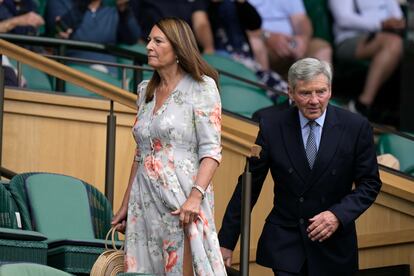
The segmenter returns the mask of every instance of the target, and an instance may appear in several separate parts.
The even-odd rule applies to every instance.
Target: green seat
[[[32,231],[16,229],[4,228],[0,228],[0,262],[28,262],[42,264],[47,264],[47,250],[48,246],[45,241],[46,237],[40,233]]]
[[[5,264],[0,267],[0,276],[69,276],[72,275],[54,268],[43,265],[30,263],[17,263],[13,264]]]
[[[333,45],[333,41],[332,22],[332,17],[330,13],[328,5],[327,0],[304,0],[304,5],[308,16],[311,21],[313,28],[313,36],[316,37],[321,38],[327,41]]]
[[[17,206],[11,194],[6,187],[10,184],[5,184],[1,183],[0,186],[0,227],[8,228],[17,229],[19,228],[17,220],[17,218],[19,211]]]
[[[272,106],[273,102],[268,98],[263,90],[256,88],[256,89],[243,86],[239,86],[226,84],[221,86],[220,93],[222,104],[223,109],[240,115],[246,117],[251,118],[254,112],[260,109],[265,107]]]
[[[150,68],[147,64],[145,64],[147,60],[147,50],[145,45],[143,44],[133,44],[131,45],[127,44],[118,44],[117,47],[134,52],[137,56],[141,57],[140,60],[142,60],[142,67],[143,66]],[[142,75],[142,80],[149,80],[152,76],[152,71],[143,70]],[[133,61],[131,57],[131,59],[123,58],[118,58],[118,62],[123,64],[132,65],[133,65]],[[131,81],[133,77],[132,70],[127,70],[127,79],[128,77]],[[130,82],[131,84],[130,88],[132,91],[136,91],[137,87],[133,87],[133,84],[134,83]],[[144,59],[145,61],[144,63],[143,61]]]
[[[46,1],[48,0],[34,0],[35,5],[36,3],[37,9],[37,13],[44,18],[46,9]],[[40,35],[44,35],[45,31],[45,25],[43,25],[38,28],[38,32]]]
[[[53,91],[51,82],[49,77],[45,73],[25,64],[22,64],[22,74],[26,80],[26,87],[29,89],[37,90],[41,91],[52,92]],[[17,63],[14,59],[10,59],[11,64],[17,68]]]
[[[119,79],[109,74],[93,69],[88,66],[75,64],[69,64],[68,66],[79,71],[96,78],[111,84],[118,87],[122,87],[122,81]],[[102,99],[102,96],[85,89],[74,84],[66,82],[65,86],[65,90],[68,95],[72,95],[93,98],[98,98]]]
[[[383,134],[379,137],[377,150],[379,154],[384,154],[388,153],[393,155],[399,160],[400,166],[401,171],[414,176],[414,141],[408,139],[394,134],[390,134],[386,133],[388,134]]]
[[[145,56],[147,56],[147,50],[145,45],[143,44],[139,44],[140,43],[136,44],[131,44],[133,45],[125,44],[118,44],[117,46],[123,49],[126,49],[135,52],[140,55]]]
[[[48,174],[37,174],[31,176],[26,179],[25,187],[30,204],[32,219],[36,230],[47,236],[49,240],[62,239],[95,239],[94,235],[86,189],[81,181],[68,176]]]
[[[244,65],[236,61],[229,57],[225,57],[220,55],[210,54],[204,54],[203,57],[207,62],[209,64],[218,70],[236,75],[239,77],[255,82],[259,82],[255,72],[248,68]],[[239,80],[237,80],[229,76],[223,75],[225,74],[220,74],[220,85],[232,85],[245,86],[251,88],[255,88],[255,86]]]
[[[17,229],[22,226],[18,221],[20,218],[20,212],[9,190],[6,187],[10,184],[0,184],[0,262],[31,262],[35,263],[46,264],[47,256],[47,245],[44,241],[46,237],[37,232]]]
[[[10,189],[22,214],[22,226],[40,232],[48,238],[48,265],[73,273],[89,273],[98,256],[103,252],[105,245],[104,237],[110,228],[110,223],[112,216],[112,209],[107,199],[94,187],[78,179],[68,176],[49,173],[26,173],[15,176],[10,182]]]
[[[346,101],[345,101],[341,99],[332,97],[329,102],[331,104],[338,107],[344,108],[346,105],[347,104]]]
[[[129,90],[135,92],[136,92],[137,88],[134,84],[132,80],[133,80],[133,70],[129,69],[127,69],[126,74],[126,76],[129,81]],[[146,70],[142,70],[142,80],[150,80],[152,76],[153,72],[153,71]],[[121,64],[129,65],[133,65],[133,61],[131,59],[123,58],[118,58],[117,62]],[[145,64],[143,66],[153,70],[149,65]],[[122,78],[122,71],[121,68],[119,73],[121,80]]]

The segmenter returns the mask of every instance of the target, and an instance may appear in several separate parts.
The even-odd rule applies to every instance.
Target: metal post
[[[240,276],[249,276],[249,261],[250,239],[250,222],[251,216],[250,218],[251,208],[251,174],[249,170],[249,162],[247,159],[245,171],[242,177],[242,207],[241,230],[241,235],[240,246],[241,250],[240,257]]]
[[[4,78],[4,69],[2,63],[2,55],[0,55],[0,64],[1,62],[0,69],[0,168],[2,165],[2,152],[3,132],[3,125],[4,107],[4,87],[5,83]],[[1,172],[0,174],[0,179],[1,177]]]
[[[122,81],[121,86],[122,84],[122,89],[128,90],[127,75],[126,68],[124,67],[122,67]]]
[[[17,86],[19,87],[23,86],[21,85],[22,83],[22,66],[21,62],[17,61]]]
[[[115,160],[115,153],[116,131],[116,116],[114,115],[113,108],[114,105],[112,99],[110,102],[110,112],[107,118],[107,129],[106,152],[106,158],[105,181],[105,195],[111,204],[113,205],[114,187],[114,182]]]
[[[65,92],[65,84],[64,80],[57,78],[55,78],[55,83],[56,89],[54,90],[61,92]],[[58,55],[61,56],[65,56],[66,52],[66,46],[64,45],[60,45],[58,49]],[[60,60],[59,60],[58,61],[62,63],[64,62]]]

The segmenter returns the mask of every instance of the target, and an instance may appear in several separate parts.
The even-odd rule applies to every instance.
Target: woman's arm
[[[221,160],[221,105],[220,98],[217,87],[213,79],[206,77],[201,86],[201,91],[194,91],[193,104],[194,124],[198,147],[198,156],[200,161],[200,165],[196,176],[194,184],[187,199],[179,209],[172,212],[173,215],[179,215],[181,224],[186,224],[196,220],[200,212],[200,206],[207,188]]]

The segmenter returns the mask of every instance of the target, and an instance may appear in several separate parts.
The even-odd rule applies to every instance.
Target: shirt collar
[[[310,120],[304,117],[302,113],[298,110],[300,122],[301,128],[302,129],[307,126],[307,125]],[[326,112],[327,108],[326,108],[322,115],[316,119],[314,120],[319,126],[323,127],[326,116]]]

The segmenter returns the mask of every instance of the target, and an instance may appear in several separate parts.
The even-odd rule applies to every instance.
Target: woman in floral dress
[[[114,218],[112,224],[120,224],[122,229],[126,228],[125,243],[125,263],[127,272],[137,272],[158,275],[226,275],[215,228],[213,211],[214,197],[211,184],[211,180],[221,159],[221,105],[217,85],[218,74],[201,58],[192,30],[183,20],[168,18],[160,21],[153,27],[148,39],[148,64],[155,69],[153,76],[150,81],[144,81],[138,87],[138,110],[137,119],[133,127],[133,132],[137,145],[136,153],[131,171],[129,184],[120,209]]]

